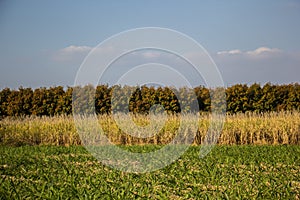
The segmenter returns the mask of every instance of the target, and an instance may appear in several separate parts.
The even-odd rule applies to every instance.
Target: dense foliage
[[[132,87],[126,86],[122,87],[118,86],[98,85],[95,90],[91,85],[85,88],[90,88],[92,92],[92,98],[97,114],[110,114],[112,109],[111,98],[113,92],[114,96],[117,105],[126,105],[124,106],[114,107],[115,111],[121,111],[128,108],[130,112],[139,113],[148,113],[151,106],[155,104],[161,104],[167,112],[177,113],[182,111],[179,102],[178,97],[186,99],[192,99],[195,94],[197,98],[197,103],[200,111],[210,111],[211,107],[211,97],[217,90],[211,90],[202,86],[196,87],[191,90],[187,88],[182,88],[178,89],[165,87],[160,87],[156,88],[143,86],[136,88],[132,91]],[[11,116],[22,116],[26,115],[47,116],[51,116],[64,114],[68,115],[72,113],[72,94],[75,88],[69,87],[65,89],[61,86],[56,87],[31,89],[21,87],[17,90],[13,90],[6,88],[0,91],[0,117]],[[273,85],[268,83],[263,86],[255,84],[249,86],[245,84],[239,84],[226,88],[227,112],[232,113],[252,111],[259,112],[300,110],[300,87],[299,83],[286,85]],[[126,97],[127,93],[131,94],[129,101],[129,107]]]

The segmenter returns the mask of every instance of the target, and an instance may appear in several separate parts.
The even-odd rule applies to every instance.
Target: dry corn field
[[[145,116],[128,116],[123,114],[112,116],[104,115],[98,116],[98,121],[106,136],[115,144],[135,145],[144,144],[168,144],[176,134],[180,124],[184,134],[189,134],[195,137],[193,144],[196,145],[203,143],[205,137],[210,124],[210,114],[195,115],[189,114],[182,116],[166,115],[157,116],[151,119]],[[224,145],[237,144],[256,144],[260,145],[267,144],[271,145],[282,144],[300,144],[300,112],[273,112],[261,114],[253,113],[227,115],[221,134],[218,140],[218,144]],[[81,145],[82,143],[77,131],[73,116],[39,117],[30,116],[32,117],[14,118],[5,118],[0,121],[0,140],[1,144],[17,146],[24,145]],[[131,131],[143,132],[143,127],[147,127],[153,130],[156,134],[146,137],[139,137],[138,132],[133,136],[127,133]],[[194,120],[198,120],[198,128],[191,128],[191,124]],[[137,131],[137,127],[141,127]]]

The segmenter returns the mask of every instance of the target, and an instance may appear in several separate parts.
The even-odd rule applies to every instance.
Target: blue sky
[[[83,60],[90,50],[104,40],[113,35],[126,30],[141,27],[161,27],[173,29],[183,33],[193,38],[207,50],[217,65],[223,78],[225,85],[230,85],[238,83],[250,83],[257,82],[262,84],[269,82],[276,84],[299,82],[300,66],[300,1],[295,0],[213,1],[122,1],[31,1],[7,1],[0,1],[0,87],[18,88],[20,86],[34,88],[44,86],[48,87],[58,85],[69,86],[73,85],[76,73]]]

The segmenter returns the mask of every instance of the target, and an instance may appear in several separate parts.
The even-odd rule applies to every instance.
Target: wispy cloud
[[[269,54],[273,54],[280,53],[281,51],[280,49],[274,48],[262,47],[260,47],[252,51],[247,51],[246,54],[256,56],[256,55]]]
[[[299,81],[300,65],[300,52],[294,52],[283,50],[276,48],[264,47],[260,47],[253,50],[235,50],[221,51],[216,53],[212,55],[214,60],[219,68],[224,79],[226,83],[230,84],[237,83],[251,83],[255,82],[264,83],[268,82],[279,83],[284,83],[297,82]]]
[[[65,53],[72,53],[83,52],[87,52],[91,50],[92,48],[93,47],[85,46],[78,46],[72,45],[70,46],[69,46],[60,50],[60,52]]]
[[[87,55],[93,48],[94,47],[84,46],[80,46],[72,45],[67,47],[66,47],[55,52],[52,57],[53,57],[53,60],[58,61],[73,61],[79,59],[77,58],[82,58],[82,57]]]
[[[163,54],[161,52],[153,51],[145,51],[147,52],[143,52],[142,55],[144,58],[157,58],[161,56]]]
[[[247,51],[243,51],[238,49],[223,51],[217,52],[217,55],[236,55],[249,56],[253,57],[264,56],[275,54],[281,53],[282,51],[280,49],[276,48],[262,47],[260,47],[254,50]]]
[[[218,55],[224,55],[228,54],[231,55],[236,54],[240,54],[243,52],[241,50],[237,49],[234,50],[224,51],[217,52]]]

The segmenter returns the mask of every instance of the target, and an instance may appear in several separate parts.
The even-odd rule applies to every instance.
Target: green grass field
[[[0,146],[0,158],[0,199],[150,199],[258,199],[300,199],[300,146],[292,145],[275,145],[271,146],[243,145],[239,146],[233,145],[231,146],[217,146],[203,159],[199,158],[199,146],[191,146],[187,152],[178,160],[172,164],[158,171],[141,174],[121,172],[110,168],[100,163],[81,146],[28,146],[16,147]],[[143,146],[124,146],[121,148],[129,148],[133,151],[140,151]],[[148,145],[147,151],[154,150],[158,146]]]

